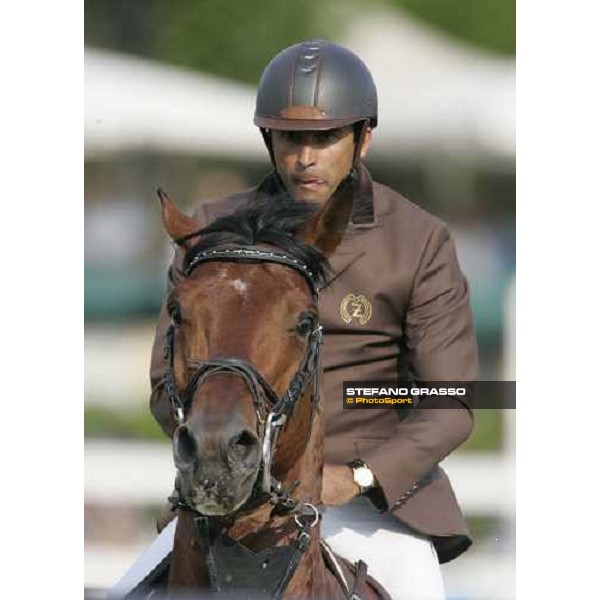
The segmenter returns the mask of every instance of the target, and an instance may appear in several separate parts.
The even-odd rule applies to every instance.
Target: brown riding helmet
[[[377,92],[370,72],[361,59],[351,51],[337,44],[321,40],[314,40],[297,44],[285,49],[274,57],[263,72],[258,88],[254,123],[262,129],[291,130],[326,130],[364,121],[369,127],[377,126]]]

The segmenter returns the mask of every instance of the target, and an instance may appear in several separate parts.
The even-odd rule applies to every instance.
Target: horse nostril
[[[231,438],[229,442],[229,454],[233,459],[247,463],[252,463],[257,461],[259,456],[259,440],[256,434],[249,430],[245,429]]]
[[[249,447],[254,445],[258,442],[257,438],[255,434],[248,430],[243,430],[239,435],[235,436],[232,440],[234,444],[244,447]]]
[[[185,426],[181,426],[176,433],[175,449],[176,457],[183,462],[187,463],[191,463],[196,460],[198,448],[196,440],[190,430]]]

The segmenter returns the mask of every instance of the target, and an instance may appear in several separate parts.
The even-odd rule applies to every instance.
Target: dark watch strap
[[[384,494],[372,470],[367,463],[359,459],[356,459],[347,463],[347,466],[353,470],[360,467],[365,467],[369,469],[373,475],[374,479],[374,482],[372,486],[368,488],[361,488],[361,492],[360,495],[368,499],[375,509],[381,512],[387,511],[388,505]]]

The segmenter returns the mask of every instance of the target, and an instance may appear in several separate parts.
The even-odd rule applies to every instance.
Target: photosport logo
[[[516,408],[516,382],[512,381],[443,382],[412,383],[391,381],[356,381],[343,383],[343,409],[384,408],[402,409],[425,408],[465,408],[512,409]]]

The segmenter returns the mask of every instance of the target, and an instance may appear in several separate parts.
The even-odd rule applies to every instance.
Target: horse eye
[[[178,304],[173,303],[167,307],[167,311],[176,326],[179,326],[181,323],[181,315],[180,308]]]
[[[314,323],[312,317],[302,317],[297,324],[295,330],[296,334],[301,337],[305,337],[312,331]]]

